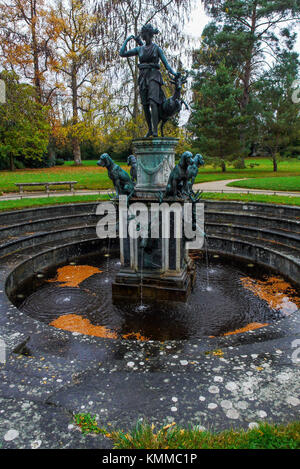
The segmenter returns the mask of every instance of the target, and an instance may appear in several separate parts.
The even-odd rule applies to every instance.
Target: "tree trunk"
[[[75,136],[72,140],[72,147],[74,160],[74,164],[77,166],[83,165],[82,164],[81,155],[81,151],[79,139],[76,137]]]
[[[56,159],[55,146],[53,137],[50,136],[48,146],[48,155],[51,166],[55,166]]]
[[[39,65],[39,56],[37,40],[36,33],[36,22],[37,18],[36,11],[36,0],[31,0],[31,28],[32,44],[32,48],[34,68],[34,83],[37,95],[37,98],[38,102],[42,103],[42,96],[41,85]]]
[[[253,6],[252,16],[251,21],[251,26],[250,33],[253,39],[249,48],[248,55],[247,59],[245,63],[243,77],[242,82],[243,80],[243,93],[241,101],[241,110],[243,114],[247,114],[247,109],[249,104],[250,98],[250,92],[251,78],[253,70],[252,66],[252,62],[254,50],[254,43],[255,39],[254,39],[257,27],[257,6],[256,1]],[[245,152],[246,149],[246,136],[244,131],[242,129],[241,136],[242,147]],[[244,164],[246,168],[244,156],[242,156],[242,160]]]
[[[272,156],[273,166],[273,171],[276,172],[278,171],[278,166],[276,157],[276,153]]]
[[[78,96],[77,77],[76,66],[77,65],[73,64],[72,71],[72,102],[73,120],[73,124],[75,127],[78,122]],[[73,137],[72,140],[72,144],[74,163],[77,167],[78,166],[82,164],[81,157],[80,141],[79,141],[78,137]]]
[[[226,171],[226,165],[224,160],[222,160],[221,165],[222,172],[225,173]]]
[[[10,152],[10,169],[11,171],[15,171],[15,166],[13,154]]]

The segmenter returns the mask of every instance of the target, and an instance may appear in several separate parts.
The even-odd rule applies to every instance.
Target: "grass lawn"
[[[21,209],[20,210],[33,207],[47,206],[64,204],[73,203],[87,203],[93,201],[100,201],[109,199],[109,195],[96,195],[76,196],[69,195],[71,196],[50,197],[52,198],[45,197],[37,198],[26,198],[19,200],[14,200],[0,201],[0,211],[8,211],[12,210]]]
[[[8,211],[18,209],[24,209],[32,207],[55,205],[71,203],[81,203],[105,200],[109,199],[109,195],[69,195],[71,196],[31,198],[16,200],[0,201],[0,211]],[[249,202],[274,203],[277,204],[300,206],[300,197],[280,196],[276,196],[249,194],[231,194],[209,193],[203,194],[203,199],[218,200],[227,200]]]
[[[240,187],[252,189],[267,189],[277,191],[300,191],[300,176],[292,176],[288,177],[264,178],[255,179],[251,179],[232,183],[228,184],[229,186],[236,187]]]
[[[175,424],[170,424],[160,429],[156,429],[154,425],[150,426],[139,422],[134,429],[127,433],[120,431],[114,431],[110,432],[99,427],[97,421],[89,414],[77,414],[75,417],[75,422],[81,429],[84,434],[92,433],[95,434],[102,434],[114,442],[114,449],[300,449],[300,422],[296,422],[285,425],[273,425],[262,423],[256,428],[246,431],[229,430],[217,433],[216,432],[204,431],[196,427],[192,427],[185,429],[179,427]]]
[[[78,183],[75,187],[75,189],[88,189],[93,190],[114,188],[113,187],[112,181],[108,178],[106,169],[95,165],[91,166],[86,166],[78,167],[65,165],[63,166],[57,166],[53,168],[17,170],[13,172],[7,171],[0,171],[0,191],[5,192],[18,192],[18,188],[14,185],[15,183],[30,182],[48,182],[71,181],[78,181]],[[44,186],[43,187],[25,188],[25,190],[32,192],[38,190],[45,190]],[[64,189],[69,190],[69,186],[57,186],[55,189],[63,190]],[[129,169],[125,167],[124,169]]]
[[[96,161],[84,161],[82,167],[76,167],[70,162],[66,162],[64,166],[59,166],[47,169],[34,169],[16,170],[15,172],[5,171],[0,171],[0,192],[16,192],[19,190],[13,183],[30,182],[45,182],[64,181],[79,181],[75,188],[78,189],[85,189],[96,190],[112,188],[112,184],[107,175],[106,169],[97,167]],[[221,170],[208,165],[200,169],[196,182],[208,182],[217,180],[263,178],[295,177],[296,176],[300,177],[300,160],[293,159],[279,163],[279,170],[276,174],[272,172],[272,161],[265,158],[248,158],[246,161],[247,169],[243,170],[238,170],[229,165],[227,173],[222,173]],[[125,170],[129,171],[129,169],[124,163],[120,163]],[[260,165],[251,169],[250,165],[256,163]]]

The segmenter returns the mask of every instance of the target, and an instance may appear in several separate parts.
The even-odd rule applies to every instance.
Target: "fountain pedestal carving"
[[[136,196],[139,198],[151,198],[160,192],[164,192],[166,188],[169,176],[175,165],[175,150],[179,140],[175,138],[156,138],[154,139],[144,139],[134,140],[133,143],[134,152],[137,159],[137,173]]]
[[[151,213],[151,204],[158,204],[166,188],[170,174],[175,165],[175,150],[179,139],[171,138],[156,138],[154,139],[140,139],[133,142],[134,151],[137,161],[137,182],[135,190],[135,197],[130,200],[129,209],[129,216],[126,223],[127,237],[120,239],[120,252],[121,268],[112,286],[113,300],[118,301],[130,298],[135,299],[143,298],[157,300],[185,301],[190,294],[195,277],[195,271],[193,261],[187,256],[185,236],[176,237],[174,232],[175,216],[174,212],[170,211],[170,237],[166,237],[164,233],[164,218],[162,212]],[[148,238],[140,238],[134,239],[128,235],[128,228],[130,221],[130,210],[134,204],[141,202],[148,208],[149,222]],[[183,220],[183,207],[185,199],[164,200],[169,206],[175,202],[181,205],[181,216]],[[151,225],[159,226],[159,233],[157,238],[151,237]]]

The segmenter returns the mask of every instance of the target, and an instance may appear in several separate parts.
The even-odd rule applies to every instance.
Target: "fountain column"
[[[187,254],[184,237],[176,238],[174,232],[175,214],[170,210],[170,238],[164,237],[162,228],[164,222],[162,213],[157,214],[155,219],[150,219],[150,212],[151,204],[158,203],[165,191],[170,174],[175,165],[175,152],[178,142],[177,138],[154,138],[152,139],[138,139],[133,141],[134,154],[137,160],[137,181],[135,195],[130,201],[129,208],[133,203],[141,202],[147,206],[150,225],[148,238],[133,239],[129,237],[120,240],[120,250],[121,268],[112,287],[113,299],[117,301],[129,297],[138,299],[141,295],[141,288],[143,288],[143,299],[149,298],[157,300],[185,301],[191,290],[195,275],[194,264]],[[158,238],[154,239],[150,237],[151,223],[158,225],[160,229]],[[186,200],[168,200],[163,202],[170,204],[176,203],[181,205],[181,216],[183,219],[183,205]]]

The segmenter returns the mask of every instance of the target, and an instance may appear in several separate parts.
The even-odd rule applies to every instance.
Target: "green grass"
[[[264,178],[252,179],[231,183],[227,186],[238,187],[253,189],[262,189],[278,191],[300,191],[300,176],[292,176],[288,177]]]
[[[42,182],[67,181],[74,180],[79,182],[74,188],[79,189],[97,190],[112,188],[112,183],[108,178],[106,170],[97,166],[95,161],[84,161],[82,166],[78,167],[74,166],[72,162],[66,162],[64,166],[59,166],[47,169],[34,169],[17,170],[13,172],[7,171],[0,171],[0,192],[17,192],[18,188],[13,184],[24,182]],[[200,169],[196,182],[206,182],[231,179],[268,178],[291,177],[300,176],[300,160],[292,159],[279,163],[279,169],[277,173],[272,172],[272,162],[265,158],[248,158],[246,161],[247,168],[244,170],[238,170],[229,165],[227,173],[222,173],[221,170],[208,165]],[[119,162],[125,170],[129,169],[125,164]],[[251,164],[260,164],[252,169]],[[33,189],[38,191],[38,188]]]
[[[114,445],[114,449],[300,449],[300,422],[296,422],[285,425],[279,425],[262,423],[256,428],[248,431],[240,430],[228,430],[221,432],[202,431],[196,427],[181,428],[174,424],[171,424],[156,430],[154,425],[145,424],[139,422],[131,432],[115,431],[110,432],[106,429],[100,427],[95,418],[88,414],[77,414],[74,418],[75,422],[81,429],[84,434],[92,433],[95,434],[102,434],[113,441]]]
[[[5,211],[29,208],[34,207],[44,206],[48,206],[72,203],[82,203],[96,201],[108,200],[110,196],[106,195],[99,195],[73,196],[72,195],[68,196],[55,197],[47,198],[49,197],[36,198],[32,198],[17,200],[0,201],[0,211]]]
[[[14,200],[0,201],[0,211],[5,211],[29,208],[34,207],[55,205],[73,203],[81,203],[105,200],[109,199],[109,195],[69,195],[71,196],[52,197],[30,198],[18,200]],[[203,199],[218,200],[228,200],[246,202],[251,202],[272,203],[286,205],[291,205],[300,206],[300,197],[282,196],[247,194],[231,194],[209,193],[203,193]]]
[[[210,193],[208,192],[203,194],[203,199],[231,201],[250,202],[267,203],[271,203],[281,205],[289,205],[300,206],[300,197],[294,196],[280,196],[260,194],[232,194]]]
[[[76,181],[79,183],[75,186],[75,190],[86,189],[92,190],[109,189],[113,187],[112,181],[108,178],[106,169],[95,166],[86,167],[86,166],[79,167],[71,166],[58,166],[58,167],[43,169],[35,169],[17,170],[13,172],[7,171],[0,171],[0,191],[5,192],[18,192],[18,189],[15,185],[15,183],[36,182],[48,182],[71,181]],[[31,192],[41,190],[45,191],[45,188],[41,186],[42,187],[26,188],[24,189]],[[59,190],[69,190],[69,186],[54,186],[54,190],[59,188]]]

